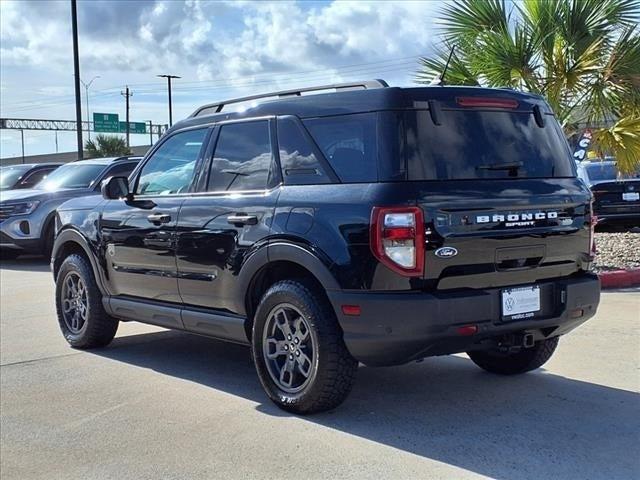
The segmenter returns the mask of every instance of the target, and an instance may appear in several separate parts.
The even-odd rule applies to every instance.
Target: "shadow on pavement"
[[[481,371],[465,357],[451,356],[430,359],[402,367],[372,368],[361,366],[353,392],[344,404],[332,412],[306,417],[305,420],[420,456],[442,462],[497,479],[534,478],[630,478],[640,473],[639,419],[640,415],[639,396],[635,393],[554,375],[543,370],[517,377],[499,377]],[[191,381],[260,403],[257,410],[273,416],[291,416],[268,401],[259,384],[246,347],[221,342],[180,332],[167,331],[119,338],[109,348],[92,352],[98,355]]]
[[[50,272],[50,267],[49,260],[41,256],[22,256],[16,259],[0,259],[0,270],[26,271],[33,272]]]

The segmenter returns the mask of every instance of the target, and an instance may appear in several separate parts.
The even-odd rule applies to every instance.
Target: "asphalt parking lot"
[[[506,379],[480,371],[464,355],[431,359],[403,367],[377,369],[361,367],[355,389],[345,404],[334,412],[303,418],[288,415],[273,406],[262,392],[245,347],[137,324],[123,324],[110,348],[89,352],[70,350],[59,333],[54,314],[52,277],[44,260],[26,259],[4,263],[0,270],[0,411],[1,431],[0,476],[4,479],[107,479],[276,478],[280,479],[335,478],[498,478],[627,479],[640,477],[640,291],[605,293],[598,316],[561,341],[557,353],[542,371]]]

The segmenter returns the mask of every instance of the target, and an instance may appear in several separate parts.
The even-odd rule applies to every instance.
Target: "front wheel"
[[[56,279],[56,306],[59,326],[67,342],[74,348],[86,349],[107,346],[115,336],[118,326],[118,320],[108,315],[102,306],[102,296],[97,286],[94,276],[93,269],[86,258],[76,254],[72,254],[65,259],[61,266]]]
[[[353,385],[358,362],[349,354],[342,337],[342,332],[332,309],[321,290],[312,285],[297,281],[281,281],[271,286],[262,299],[255,315],[252,338],[252,350],[258,375],[262,385],[271,400],[284,410],[299,414],[310,414],[335,408],[345,400]]]
[[[507,375],[521,374],[536,369],[540,367],[548,361],[555,351],[558,345],[559,337],[555,337],[548,339],[536,342],[532,348],[522,348],[519,352],[505,353],[496,350],[471,351],[466,353],[474,363],[483,369],[492,373]]]

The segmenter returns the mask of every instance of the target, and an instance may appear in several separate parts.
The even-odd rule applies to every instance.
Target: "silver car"
[[[66,164],[58,168],[32,189],[10,190],[0,192],[0,255],[4,258],[13,258],[25,253],[49,255],[53,244],[55,211],[58,206],[71,198],[100,194],[100,184],[102,180],[111,176],[129,176],[142,157],[115,157],[78,161]]]

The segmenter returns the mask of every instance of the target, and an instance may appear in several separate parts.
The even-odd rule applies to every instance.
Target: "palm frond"
[[[614,154],[618,163],[619,169],[623,172],[633,172],[640,163],[640,117],[625,117],[616,122],[611,128],[605,129],[598,129],[594,131],[594,143],[601,150]]]
[[[456,0],[455,2],[446,6],[442,9],[442,13],[439,19],[441,25],[444,30],[444,38],[448,40],[455,39],[462,37],[474,37],[479,34],[488,30],[499,32],[508,31],[509,25],[509,20],[504,0]]]

